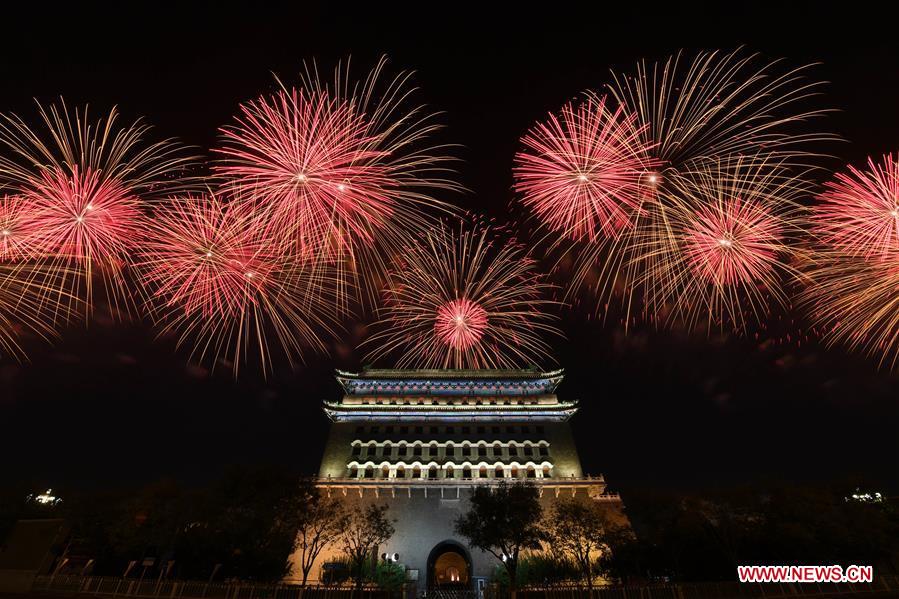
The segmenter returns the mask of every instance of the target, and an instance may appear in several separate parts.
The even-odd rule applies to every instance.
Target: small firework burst
[[[332,331],[325,307],[329,299],[320,273],[281,253],[279,245],[268,238],[266,225],[247,203],[228,203],[211,194],[199,196],[191,195],[174,200],[152,220],[137,266],[151,312],[166,332],[177,333],[180,344],[193,343],[192,357],[200,361],[231,361],[235,375],[250,352],[257,354],[264,372],[271,367],[275,342],[291,363],[302,358],[304,351],[324,348],[320,335]]]
[[[785,306],[789,300],[784,286],[801,278],[794,264],[800,251],[798,242],[804,221],[804,210],[798,200],[810,191],[803,178],[792,176],[778,164],[770,165],[750,159],[728,161],[728,165],[677,176],[669,182],[665,197],[642,242],[649,257],[647,267],[640,270],[652,309],[660,313],[670,311],[672,318],[680,319],[690,328],[702,323],[706,329],[730,327],[737,332],[743,331],[749,320],[764,321],[773,305]]]
[[[687,261],[692,265],[696,275],[712,285],[723,286],[738,284],[749,284],[764,279],[771,270],[785,235],[784,227],[771,211],[757,200],[744,201],[741,197],[729,197],[710,205],[702,206],[691,219],[684,232],[684,253]]]
[[[551,114],[545,122],[536,124],[521,140],[525,148],[515,156],[515,189],[522,195],[522,203],[533,211],[543,227],[576,240],[595,241],[599,238],[616,236],[622,229],[632,226],[635,213],[643,200],[658,163],[649,158],[650,146],[644,142],[642,129],[636,125],[637,114],[627,114],[621,107],[613,111],[606,107],[606,99],[591,96],[576,106],[571,104],[565,106],[558,117]]]
[[[438,307],[434,325],[434,331],[439,341],[459,352],[465,352],[476,346],[482,338],[489,325],[487,312],[481,305],[466,298],[458,298],[450,301]]]
[[[408,87],[410,74],[402,73],[384,86],[380,80],[385,61],[381,61],[362,83],[350,86],[348,73],[338,66],[333,85],[324,84],[315,71],[307,72],[300,89],[283,87],[278,93],[244,104],[235,125],[223,128],[224,145],[216,151],[223,157],[215,170],[226,178],[226,188],[248,191],[258,209],[266,213],[272,236],[284,242],[288,250],[337,264],[344,288],[356,287],[357,278],[366,286],[377,277],[357,274],[383,272],[387,260],[407,238],[409,230],[422,229],[434,224],[427,209],[445,211],[450,208],[430,195],[434,189],[458,187],[444,178],[446,157],[440,154],[440,148],[424,142],[438,126],[422,106],[408,106],[413,90]]]
[[[149,127],[138,122],[126,127],[118,126],[115,108],[104,118],[89,120],[87,110],[70,113],[65,104],[38,107],[46,131],[33,130],[17,115],[0,116],[0,146],[9,150],[8,155],[0,154],[0,183],[10,186],[30,205],[19,225],[28,228],[29,252],[47,267],[56,268],[67,283],[66,295],[71,300],[84,293],[84,309],[92,310],[94,276],[100,274],[108,301],[127,307],[130,303],[129,293],[122,280],[122,273],[137,235],[142,201],[154,198],[190,183],[191,179],[173,177],[194,162],[174,142],[144,143]]]
[[[549,354],[544,335],[560,334],[552,324],[553,317],[546,311],[552,303],[547,297],[550,288],[536,272],[535,264],[520,245],[510,241],[503,243],[489,241],[489,231],[463,232],[456,234],[434,230],[423,242],[406,245],[390,272],[390,283],[375,327],[377,331],[364,345],[374,346],[368,356],[371,360],[397,354],[399,366],[457,368],[491,368],[533,364]]]
[[[848,173],[838,173],[833,181],[828,182],[826,191],[819,196],[819,202],[814,211],[814,223],[823,242],[850,255],[871,258],[890,259],[899,252],[899,162],[888,154],[879,165],[869,158],[867,172],[848,166]]]

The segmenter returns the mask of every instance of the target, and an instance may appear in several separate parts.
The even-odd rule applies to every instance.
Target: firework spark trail
[[[540,223],[551,231],[562,234],[574,240],[596,241],[601,238],[614,237],[623,229],[631,226],[645,194],[645,188],[659,163],[649,158],[650,146],[643,143],[641,127],[636,126],[636,114],[627,114],[620,107],[613,112],[606,107],[606,98],[590,98],[577,105],[567,104],[558,116],[550,114],[546,122],[536,124],[521,140],[524,149],[516,154],[514,174],[516,178],[515,190],[521,194],[522,204],[533,210]]]
[[[24,335],[34,335],[45,340],[55,337],[54,318],[77,305],[77,300],[73,298],[66,298],[58,268],[50,271],[42,265],[17,262],[0,259],[0,357],[12,357],[18,360],[26,358],[18,339]]]
[[[29,257],[21,257],[58,272],[51,279],[65,281],[62,287],[47,286],[46,290],[58,289],[60,298],[44,298],[50,304],[57,304],[59,300],[81,304],[87,313],[93,309],[94,276],[99,274],[107,300],[117,308],[130,309],[131,298],[122,276],[139,226],[141,202],[193,184],[191,177],[176,177],[193,164],[194,158],[185,154],[181,147],[169,140],[156,143],[144,142],[150,128],[138,121],[128,126],[119,126],[115,108],[104,118],[90,120],[86,109],[70,112],[64,102],[46,108],[37,105],[45,131],[31,129],[24,120],[15,115],[0,115],[0,147],[5,147],[7,154],[0,154],[0,184],[12,187],[30,206],[23,226],[29,227]],[[58,315],[72,314],[70,310],[62,310]]]
[[[819,195],[814,217],[814,224],[819,235],[825,243],[850,255],[871,258],[891,259],[899,250],[899,162],[890,155],[885,155],[881,165],[869,158],[867,171],[862,171],[850,165],[847,173],[838,173],[834,180],[828,182],[826,191]]]
[[[862,351],[874,357],[880,366],[895,369],[899,361],[899,273],[899,259],[895,256],[873,259],[850,255],[840,250],[822,249],[808,274],[815,283],[800,297],[811,315],[815,326],[822,334],[828,345],[844,344],[851,349]]]
[[[543,336],[560,334],[552,324],[553,318],[547,311],[553,302],[546,298],[551,288],[536,272],[536,265],[526,254],[523,247],[511,241],[504,243],[490,241],[488,229],[478,232],[431,232],[424,243],[409,245],[401,252],[389,274],[391,282],[374,328],[376,332],[362,345],[372,347],[366,359],[378,359],[396,355],[399,367],[489,368],[531,365],[548,356],[550,350]]]
[[[241,365],[247,362],[251,353],[257,355],[264,373],[271,369],[275,347],[282,350],[290,363],[300,360],[308,349],[325,350],[321,334],[333,335],[332,323],[327,316],[329,305],[334,301],[319,274],[293,257],[284,255],[279,244],[269,238],[267,225],[249,203],[236,201],[227,202],[212,194],[185,197],[174,199],[153,219],[136,267],[147,295],[147,304],[155,319],[161,324],[162,332],[177,334],[179,345],[192,345],[191,357],[201,362],[230,362],[236,377]]]
[[[243,106],[236,124],[223,128],[224,144],[217,151],[223,160],[214,168],[227,179],[226,186],[250,190],[258,207],[269,214],[274,236],[287,242],[288,251],[312,256],[336,266],[341,287],[340,304],[345,307],[347,289],[360,289],[368,300],[377,296],[376,274],[384,271],[390,258],[407,239],[410,231],[428,229],[436,223],[430,211],[452,211],[451,207],[431,197],[433,190],[459,188],[445,177],[447,157],[441,154],[443,148],[427,144],[427,138],[438,128],[433,115],[420,106],[408,106],[415,89],[409,86],[410,74],[404,73],[382,85],[383,58],[364,81],[351,85],[348,67],[338,66],[333,84],[326,84],[315,70],[307,70],[300,89],[284,87],[273,96],[263,96]]]
[[[0,261],[7,262],[28,260],[36,255],[34,244],[35,231],[31,217],[37,208],[27,199],[19,195],[4,195],[0,200]]]
[[[628,111],[637,114],[646,143],[654,146],[653,154],[669,168],[682,169],[709,168],[702,163],[721,164],[724,156],[755,156],[765,161],[776,161],[787,166],[809,166],[806,162],[814,155],[807,150],[810,142],[833,141],[838,137],[824,133],[800,133],[790,129],[793,125],[818,118],[830,111],[802,109],[803,102],[819,94],[823,84],[806,78],[807,66],[781,71],[779,60],[761,62],[758,54],[747,54],[739,49],[730,52],[702,52],[685,65],[680,53],[660,63],[638,63],[634,76],[613,72],[609,91]]]

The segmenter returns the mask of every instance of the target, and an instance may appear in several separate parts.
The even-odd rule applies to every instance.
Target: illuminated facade
[[[396,555],[421,590],[436,588],[477,588],[487,582],[498,562],[492,555],[471,548],[454,533],[454,521],[466,508],[467,499],[475,485],[491,485],[514,479],[530,480],[538,486],[545,509],[561,494],[587,497],[604,503],[620,515],[622,506],[617,495],[606,493],[604,478],[584,476],[568,422],[577,411],[577,402],[560,400],[554,391],[563,378],[563,371],[541,372],[534,370],[365,370],[359,374],[338,372],[337,378],[345,393],[338,402],[325,401],[324,409],[332,423],[319,474],[320,486],[330,494],[338,493],[352,503],[388,503],[397,532],[378,554]],[[337,557],[335,548],[313,568],[313,576],[321,577]]]

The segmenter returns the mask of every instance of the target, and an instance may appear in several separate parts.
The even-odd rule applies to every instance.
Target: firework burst
[[[728,160],[726,166],[717,166],[672,178],[666,188],[665,198],[637,242],[646,263],[640,282],[647,291],[649,309],[656,313],[669,312],[672,319],[681,321],[691,328],[700,324],[707,329],[729,327],[738,332],[744,331],[749,321],[763,322],[773,305],[785,306],[789,302],[785,286],[802,278],[794,265],[800,257],[799,241],[805,220],[805,210],[798,201],[810,192],[804,178],[793,176],[779,164],[767,164],[754,158]]]
[[[409,231],[427,228],[432,222],[425,209],[448,210],[447,206],[429,195],[434,189],[458,187],[444,178],[446,157],[440,155],[440,148],[423,143],[438,128],[432,115],[419,106],[408,106],[414,89],[409,87],[409,73],[403,73],[382,86],[383,59],[362,83],[350,86],[347,72],[338,66],[333,86],[323,82],[315,71],[307,72],[300,89],[283,87],[279,92],[244,104],[235,124],[222,129],[224,145],[216,151],[223,157],[216,170],[225,177],[227,187],[249,190],[258,209],[266,213],[273,237],[284,242],[288,250],[342,266],[338,271],[346,287],[353,287],[356,273],[383,273],[385,262],[407,238]],[[373,276],[361,278],[370,298]]]
[[[533,211],[542,225],[575,241],[584,240],[591,242],[604,237],[615,237],[622,229],[632,226],[635,214],[644,198],[657,164],[648,156],[652,146],[644,144],[642,129],[636,125],[636,114],[626,114],[620,107],[613,112],[606,107],[606,99],[589,97],[577,106],[570,104],[564,107],[558,117],[551,114],[546,122],[537,124],[522,139],[523,150],[516,155],[514,172],[516,179],[515,190],[521,194],[522,203]]]
[[[611,211],[604,217],[606,230],[619,230],[618,236],[587,235],[569,236],[589,242],[565,245],[560,263],[569,267],[567,293],[571,296],[588,287],[595,295],[597,310],[607,315],[615,297],[621,297],[625,327],[639,314],[650,320],[664,319],[671,300],[682,306],[704,304],[722,320],[725,313],[754,312],[760,308],[759,293],[748,293],[757,299],[741,306],[750,272],[769,263],[759,255],[756,263],[732,261],[732,257],[752,246],[747,242],[729,248],[688,244],[690,226],[697,241],[700,230],[724,229],[729,221],[755,220],[753,228],[776,234],[765,214],[772,214],[772,221],[791,220],[796,194],[791,192],[787,203],[772,202],[783,190],[778,183],[772,193],[764,192],[755,200],[737,196],[714,204],[695,201],[697,195],[715,197],[708,185],[713,182],[724,185],[721,193],[731,194],[736,188],[753,189],[759,182],[760,172],[775,165],[786,188],[803,187],[799,178],[809,178],[816,156],[809,144],[836,140],[835,136],[819,132],[803,133],[800,128],[828,111],[805,108],[812,97],[818,95],[821,84],[806,78],[807,66],[785,71],[777,61],[767,62],[739,51],[701,53],[689,61],[677,55],[657,64],[639,63],[634,75],[614,74],[609,90],[615,111],[632,120],[629,144],[645,161],[642,182],[633,174],[630,218],[624,228]],[[698,299],[699,289],[717,268],[716,278],[729,277],[729,282],[717,281],[717,293],[706,294],[701,302],[680,302],[679,297]],[[717,253],[722,259],[713,265],[696,266]],[[553,150],[542,151],[542,160],[553,160]],[[542,224],[551,230],[554,223],[543,215]],[[588,91],[587,98],[599,103],[598,95]],[[774,292],[773,301],[781,303],[783,298]],[[774,255],[785,257],[780,246]],[[689,284],[682,272],[694,278]]]
[[[897,234],[897,199],[899,192],[899,163],[889,154],[879,164],[869,157],[867,171],[848,166],[848,172],[837,174],[818,198],[819,202],[813,206],[813,222],[818,233],[815,258],[808,272],[813,283],[801,297],[816,326],[829,344],[843,343],[852,349],[862,350],[875,357],[879,364],[894,370],[899,360],[899,250]]]
[[[533,364],[548,356],[550,350],[542,336],[560,333],[552,324],[553,317],[546,312],[552,302],[546,298],[550,288],[536,273],[535,263],[526,254],[522,246],[512,242],[502,243],[489,241],[489,230],[459,233],[432,232],[423,243],[407,245],[390,271],[390,284],[375,327],[377,331],[364,345],[375,346],[367,358],[374,359],[397,354],[399,367],[491,368]]]
[[[818,197],[819,202],[815,209],[814,223],[823,242],[832,247],[850,255],[871,258],[891,259],[899,250],[899,163],[890,155],[886,155],[880,165],[869,159],[867,172],[848,166],[848,173],[838,173],[833,181],[828,182],[826,191]]]
[[[292,365],[309,349],[324,350],[320,335],[333,332],[325,308],[332,300],[320,275],[305,264],[283,254],[279,245],[268,238],[266,225],[247,203],[227,202],[211,194],[187,196],[174,200],[152,220],[137,266],[152,314],[161,324],[164,333],[176,333],[180,344],[193,343],[192,357],[201,362],[231,362],[235,376],[251,352],[258,356],[264,373],[271,367],[274,346],[280,347]]]
[[[65,296],[71,299],[83,296],[85,309],[92,308],[94,276],[100,274],[108,301],[128,308],[130,295],[123,281],[123,271],[136,238],[141,216],[141,201],[157,198],[190,183],[191,179],[174,177],[193,162],[174,142],[144,143],[149,127],[138,122],[126,127],[119,127],[115,108],[104,118],[91,121],[86,110],[70,112],[64,103],[45,108],[39,105],[39,112],[46,131],[33,130],[17,115],[3,115],[0,119],[0,147],[5,147],[9,154],[0,156],[0,182],[13,188],[29,206],[19,225],[28,229],[28,256],[20,256],[56,269],[67,282]]]

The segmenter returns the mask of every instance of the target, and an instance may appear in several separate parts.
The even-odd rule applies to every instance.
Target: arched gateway
[[[349,509],[356,510],[372,504],[387,505],[396,533],[375,552],[388,555],[406,570],[406,579],[421,590],[480,590],[500,563],[493,555],[467,546],[467,541],[455,534],[454,523],[469,507],[469,499],[476,488],[519,479],[537,485],[544,509],[550,509],[556,497],[578,497],[603,503],[620,515],[621,507],[619,496],[606,493],[603,477],[584,477],[568,423],[577,410],[577,402],[557,397],[556,388],[563,378],[563,371],[512,370],[364,370],[360,373],[338,372],[337,378],[344,392],[342,399],[324,401],[324,409],[332,423],[317,482],[324,493],[339,497]],[[337,545],[320,554],[312,571],[312,579],[343,561]]]
[[[428,590],[453,589],[471,589],[471,562],[470,555],[463,545],[455,541],[448,540],[437,544],[430,552],[427,562],[427,586]]]

